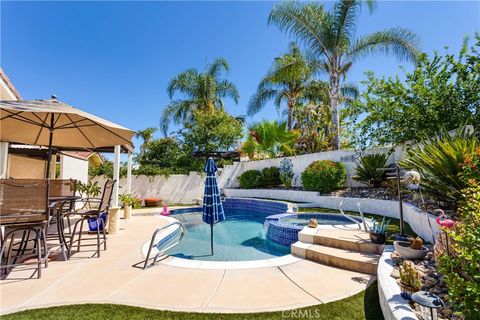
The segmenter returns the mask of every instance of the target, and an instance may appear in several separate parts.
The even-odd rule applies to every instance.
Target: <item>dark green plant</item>
[[[279,168],[275,167],[267,167],[262,170],[262,174],[259,181],[260,186],[263,187],[268,188],[278,186],[282,184],[282,181],[280,177],[280,172]]]
[[[475,153],[475,148],[478,144],[478,140],[474,135],[470,135],[464,127],[453,136],[445,132],[438,136],[427,138],[423,141],[421,146],[411,148],[406,151],[405,159],[399,163],[405,168],[417,170],[422,174],[422,179],[421,183],[423,192],[440,201],[445,201],[450,203],[455,206],[457,202],[463,198],[462,190],[466,188],[466,183],[460,176],[465,158]]]
[[[383,181],[385,181],[387,176],[387,171],[382,168],[387,168],[387,164],[389,155],[387,154],[372,154],[361,157],[360,162],[355,170],[355,176],[352,178],[355,180],[366,184],[371,187],[380,187]]]
[[[367,80],[363,83],[366,88],[358,100],[345,108],[349,123],[357,142],[364,145],[371,145],[398,144],[421,141],[424,136],[431,136],[437,133],[439,126],[443,126],[448,130],[452,130],[466,123],[471,124],[476,128],[480,127],[480,100],[478,94],[480,90],[480,37],[477,33],[474,45],[469,48],[467,40],[458,55],[451,54],[441,55],[435,52],[433,56],[421,54],[416,68],[412,71],[405,71],[405,77],[380,78],[368,71]]]
[[[329,192],[342,187],[344,185],[346,177],[346,169],[344,164],[328,160],[313,161],[301,174],[303,188],[310,191]]]
[[[181,132],[184,144],[191,150],[202,152],[227,151],[238,144],[243,135],[243,123],[239,120],[229,114],[223,109],[217,109],[214,111],[194,111],[192,120],[184,124],[184,128]]]
[[[262,172],[258,170],[248,170],[244,172],[237,178],[240,185],[240,188],[245,189],[252,189],[260,187],[260,180],[262,176]]]
[[[480,186],[477,180],[473,179],[469,179],[470,183],[467,188],[463,191],[464,197],[459,206],[458,214],[459,220],[453,229],[444,229],[450,239],[449,254],[440,255],[438,258],[439,262],[439,270],[444,276],[444,280],[448,288],[449,299],[455,308],[455,311],[464,317],[464,319],[477,319],[480,314],[480,203]]]
[[[269,121],[265,120],[259,123],[249,126],[249,135],[247,139],[243,144],[241,148],[242,153],[246,154],[251,158],[261,159],[292,155],[295,153],[295,144],[298,137],[298,131],[293,130],[288,132],[287,127],[287,123],[285,122]]]

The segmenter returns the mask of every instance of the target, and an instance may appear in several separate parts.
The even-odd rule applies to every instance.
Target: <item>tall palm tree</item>
[[[143,154],[147,146],[152,139],[154,134],[157,130],[157,128],[153,127],[149,127],[142,130],[138,130],[135,134],[136,138],[141,138],[143,141],[142,145],[140,146],[140,150],[142,154]]]
[[[265,120],[259,123],[249,126],[249,136],[242,146],[241,151],[253,158],[273,158],[275,157],[293,155],[295,152],[295,144],[298,137],[298,132],[294,130],[291,131],[287,130],[287,123],[285,122],[269,121]]]
[[[316,3],[290,2],[283,2],[275,5],[270,14],[268,21],[284,32],[295,37],[297,41],[303,44],[313,57],[321,61],[322,68],[328,73],[329,81],[329,94],[332,113],[332,122],[334,135],[334,150],[339,148],[340,125],[339,120],[340,84],[342,74],[346,74],[354,62],[360,58],[377,52],[392,54],[401,60],[415,61],[419,52],[417,48],[418,38],[414,33],[407,29],[401,28],[392,28],[357,37],[356,36],[357,23],[362,1],[358,0],[341,0],[334,5],[333,10],[327,11],[322,4]],[[371,12],[374,7],[375,1],[366,1]]]
[[[293,129],[294,113],[295,107],[305,90],[308,86],[309,82],[317,67],[315,62],[306,60],[295,43],[291,43],[288,53],[276,58],[269,72],[264,76],[259,85],[256,92],[250,99],[247,109],[247,114],[252,115],[257,113],[265,106],[268,101],[273,100],[279,109],[285,100],[287,107],[287,130]]]
[[[164,108],[160,122],[160,126],[165,135],[167,135],[168,126],[172,121],[178,124],[192,119],[193,112],[197,110],[213,112],[217,108],[223,108],[223,98],[231,98],[237,105],[239,98],[239,93],[237,87],[231,82],[224,78],[229,70],[228,62],[223,58],[217,58],[207,65],[204,72],[200,72],[194,68],[189,69],[175,76],[169,83],[167,89],[169,97],[172,101]],[[176,92],[182,95],[181,99],[172,100]]]

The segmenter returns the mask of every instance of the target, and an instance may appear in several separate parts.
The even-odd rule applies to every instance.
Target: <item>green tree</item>
[[[145,149],[148,144],[152,139],[154,134],[157,130],[157,128],[153,127],[149,127],[142,130],[138,130],[135,135],[137,138],[141,138],[143,141],[143,142],[140,148],[141,151],[139,152],[143,153]]]
[[[208,111],[195,111],[192,121],[185,123],[185,130],[182,130],[182,134],[184,142],[191,150],[203,152],[226,151],[235,146],[242,137],[243,126],[243,122],[230,115],[224,110],[221,108],[214,112]]]
[[[160,124],[162,130],[166,136],[169,125],[172,121],[177,124],[186,123],[192,120],[194,111],[198,110],[205,111],[211,111],[223,107],[223,98],[231,98],[237,105],[239,98],[238,88],[231,82],[224,78],[229,70],[228,62],[222,58],[217,58],[211,63],[207,65],[204,72],[200,72],[194,68],[189,69],[179,74],[172,79],[168,85],[167,91],[171,101],[164,109],[161,117]],[[176,93],[182,95],[181,99],[172,100]]]
[[[274,63],[268,72],[263,78],[260,83],[255,94],[250,99],[247,109],[247,114],[251,116],[257,113],[265,106],[268,101],[273,100],[279,110],[282,104],[285,100],[287,108],[287,129],[292,131],[294,119],[294,110],[300,99],[309,86],[313,74],[318,68],[314,62],[306,60],[295,43],[290,44],[289,52],[275,59]],[[297,122],[297,127],[301,124]]]
[[[176,166],[178,158],[182,156],[183,152],[182,148],[180,144],[176,139],[169,137],[163,138],[156,139],[150,142],[144,152],[136,158],[137,163],[141,166],[152,166],[165,168],[168,167],[172,167]]]
[[[332,127],[334,135],[333,148],[338,150],[340,143],[340,118],[339,113],[341,77],[346,75],[352,64],[362,57],[379,52],[387,54],[392,54],[401,59],[415,61],[418,53],[417,46],[417,36],[412,32],[403,28],[393,28],[368,34],[357,38],[355,37],[360,9],[362,1],[348,0],[341,0],[335,4],[331,11],[327,11],[322,4],[316,3],[290,2],[283,2],[274,6],[269,17],[269,23],[275,25],[282,31],[295,37],[298,42],[302,43],[313,57],[321,62],[322,68],[328,73],[329,81],[329,95],[332,114]],[[370,11],[372,11],[375,1],[367,1]]]
[[[452,54],[441,56],[436,53],[431,59],[425,54],[420,55],[417,67],[414,71],[406,73],[405,82],[397,78],[376,78],[373,73],[367,73],[366,90],[358,101],[352,104],[347,108],[351,129],[357,137],[362,137],[359,143],[367,145],[399,144],[419,141],[425,136],[435,135],[441,127],[452,130],[466,124],[472,124],[477,129],[480,125],[480,57],[479,53],[480,43],[480,37],[476,35],[476,44],[469,49],[467,39],[457,58]]]
[[[275,157],[293,155],[295,152],[295,144],[298,137],[298,132],[294,130],[288,131],[286,122],[268,121],[265,120],[257,124],[250,126],[249,131],[249,136],[242,146],[240,150],[251,158],[273,158]]]

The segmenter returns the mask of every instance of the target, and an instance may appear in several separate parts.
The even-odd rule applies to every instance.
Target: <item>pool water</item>
[[[201,212],[175,214],[173,217],[181,222],[186,229],[184,237],[180,244],[168,251],[167,254],[182,258],[200,260],[231,261],[238,261],[268,259],[286,255],[290,253],[290,247],[281,245],[265,238],[264,234],[263,225],[265,218],[268,214],[236,209],[227,211],[225,220],[214,225],[214,256],[211,255],[210,242],[210,225],[203,223]]]
[[[332,225],[347,224],[351,224],[352,222],[346,218],[342,216],[337,216],[339,217],[325,215],[321,217],[312,215],[312,217],[306,217],[290,218],[282,219],[281,222],[291,224],[297,226],[306,226],[308,225],[311,218],[315,218],[320,225]]]

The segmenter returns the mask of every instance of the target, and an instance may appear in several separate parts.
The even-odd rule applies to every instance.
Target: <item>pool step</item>
[[[298,234],[298,240],[304,243],[321,245],[329,247],[354,251],[365,253],[370,253],[381,254],[386,246],[372,243],[367,232],[360,230],[332,229],[325,229],[319,228],[315,229],[305,228]]]
[[[293,255],[309,260],[336,267],[349,270],[375,275],[376,274],[377,266],[380,255],[372,253],[363,253],[355,251],[331,247],[315,244],[309,244],[299,241],[291,245],[291,251]]]

